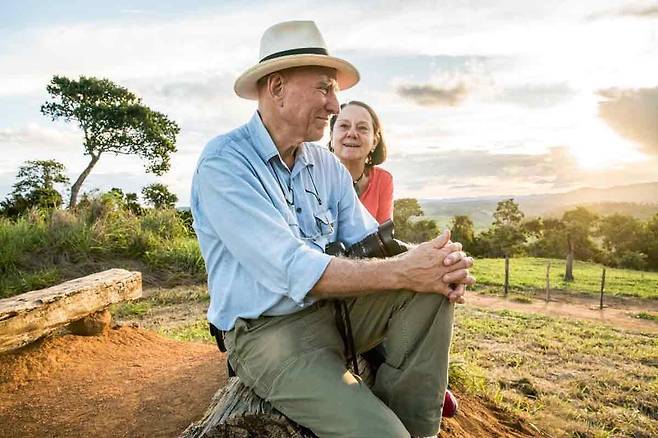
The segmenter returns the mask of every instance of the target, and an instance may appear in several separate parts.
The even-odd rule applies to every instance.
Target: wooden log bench
[[[300,426],[275,409],[266,401],[262,399],[240,381],[238,377],[231,377],[225,386],[216,392],[202,419],[192,424],[183,432],[179,438],[257,438],[262,437],[285,438],[317,438],[311,431]],[[374,375],[369,365],[360,355],[357,361],[363,381],[371,387],[374,382]]]
[[[76,279],[45,289],[28,292],[12,297],[0,300],[0,353],[21,347],[66,326],[75,334],[88,335],[99,334],[108,329],[111,321],[108,308],[111,304],[127,300],[131,300],[142,296],[142,286],[141,273],[118,269],[112,269]]]

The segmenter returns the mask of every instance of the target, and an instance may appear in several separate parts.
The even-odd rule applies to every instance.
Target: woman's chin
[[[346,163],[356,163],[365,162],[365,158],[360,156],[354,156],[350,154],[340,154],[339,157],[340,161]]]

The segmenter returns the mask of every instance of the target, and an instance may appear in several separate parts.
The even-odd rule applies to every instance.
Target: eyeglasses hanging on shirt
[[[327,210],[318,214],[314,214],[316,225],[316,235],[308,235],[297,225],[300,229],[300,234],[302,234],[304,238],[314,240],[321,236],[324,236],[332,234],[334,230],[332,222],[327,215]],[[281,179],[270,159],[268,162],[275,177],[285,200],[288,206],[292,209],[297,211],[295,208],[295,194],[292,186],[290,183],[284,184]],[[308,188],[304,187],[305,192],[313,196],[317,202],[319,207],[323,207],[323,202],[319,195],[312,173],[307,165],[306,169],[314,191],[309,190]]]

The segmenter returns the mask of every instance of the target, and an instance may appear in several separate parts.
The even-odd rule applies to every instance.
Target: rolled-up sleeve
[[[294,235],[284,217],[274,206],[268,194],[248,162],[236,151],[226,148],[200,162],[197,170],[198,208],[203,218],[201,226],[207,227],[208,231],[216,235],[231,255],[255,281],[271,292],[289,297],[301,307],[305,297],[322,275],[332,257],[310,248]]]

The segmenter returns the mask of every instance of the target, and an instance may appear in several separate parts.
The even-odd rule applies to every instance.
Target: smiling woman
[[[378,167],[386,158],[387,148],[383,137],[381,124],[377,115],[369,105],[359,101],[353,101],[342,105],[340,113],[332,117],[330,124],[331,138],[329,147],[346,167],[352,176],[354,188],[365,207],[380,224],[392,218],[393,209],[393,180],[391,174],[385,170]]]

